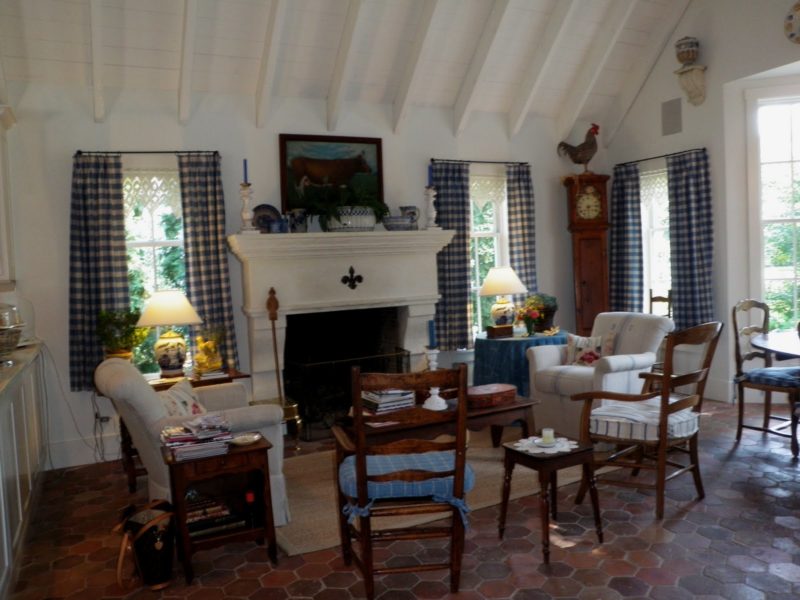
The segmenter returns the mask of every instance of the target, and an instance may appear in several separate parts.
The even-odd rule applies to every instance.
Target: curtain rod
[[[196,151],[174,150],[150,151],[144,151],[140,150],[132,151],[87,151],[77,150],[75,154],[77,156],[84,154],[104,155],[127,154],[218,154],[218,151]]]
[[[703,147],[699,148],[692,149],[671,153],[654,156],[642,159],[633,160],[615,165],[616,166],[624,166],[661,158],[665,158],[675,156],[692,152],[699,150],[707,150]]]
[[[525,165],[530,164],[526,162],[510,161],[499,161],[477,160],[465,160],[445,159],[441,159],[431,158],[430,160],[431,164],[438,162],[461,163],[471,163],[494,164],[506,164]]]

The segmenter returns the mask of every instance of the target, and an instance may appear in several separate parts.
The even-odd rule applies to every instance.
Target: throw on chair
[[[346,565],[354,561],[363,575],[367,598],[372,599],[375,594],[374,575],[450,568],[450,589],[454,594],[459,588],[467,507],[463,495],[474,486],[474,473],[466,463],[466,404],[467,370],[465,364],[456,369],[396,374],[360,373],[358,366],[352,369],[352,424],[334,425],[339,484],[337,493],[342,554]],[[419,564],[419,556],[413,556],[408,564],[375,565],[374,543],[378,542],[415,539],[450,538],[449,561]],[[367,413],[362,403],[362,396],[388,390],[405,390],[427,395],[432,387],[440,388],[442,397],[452,397],[448,411],[430,411],[419,406],[388,412]],[[379,529],[382,517],[406,517],[426,514],[440,514],[439,519],[450,516],[450,525],[395,526]],[[359,552],[354,551],[352,540],[358,541]]]

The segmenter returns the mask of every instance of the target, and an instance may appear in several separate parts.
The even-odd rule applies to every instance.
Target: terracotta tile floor
[[[386,576],[377,580],[378,596],[385,599],[425,598],[598,599],[637,598],[666,599],[787,599],[800,597],[800,467],[790,457],[788,440],[746,431],[738,447],[734,442],[735,413],[732,406],[708,401],[702,422],[701,449],[706,499],[695,503],[690,475],[669,482],[665,520],[655,521],[653,496],[628,489],[600,485],[600,498],[606,543],[597,545],[588,501],[578,508],[572,503],[577,485],[559,489],[560,519],[553,529],[550,567],[542,564],[537,499],[529,496],[512,502],[504,541],[497,541],[497,506],[472,512],[459,595],[449,595],[446,572]],[[195,583],[187,587],[178,569],[171,585],[160,593],[142,589],[127,592],[116,587],[114,571],[120,537],[110,532],[120,509],[130,501],[120,463],[113,462],[45,473],[42,495],[25,543],[21,571],[12,595],[15,600],[51,598],[161,598],[344,599],[364,597],[359,575],[342,563],[337,548],[289,558],[281,554],[277,568],[269,565],[264,549],[253,544],[234,544],[195,555]],[[400,541],[382,552],[382,556],[436,553],[435,547]],[[325,443],[301,443],[302,451],[312,451]],[[518,467],[515,478],[532,473]],[[145,495],[142,490],[134,498],[141,503]],[[749,413],[757,415],[761,408],[754,406]]]

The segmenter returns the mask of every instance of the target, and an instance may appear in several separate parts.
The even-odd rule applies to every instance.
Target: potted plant
[[[317,215],[321,227],[324,231],[337,230],[359,231],[370,230],[388,213],[388,207],[378,199],[377,195],[365,187],[341,185],[337,188],[330,186],[316,186],[306,190],[306,207],[309,215]]]
[[[128,359],[132,357],[133,349],[144,341],[149,333],[149,329],[144,327],[137,327],[137,323],[140,317],[140,312],[132,310],[102,310],[98,313],[96,331],[98,338],[104,349],[106,358],[116,357]]]
[[[553,327],[553,322],[554,316],[558,308],[557,299],[553,296],[543,293],[538,292],[526,298],[524,305],[517,310],[517,322],[521,322],[525,324],[528,334],[531,335],[536,332],[543,332]]]

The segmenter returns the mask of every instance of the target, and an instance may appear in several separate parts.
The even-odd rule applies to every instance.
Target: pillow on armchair
[[[159,396],[164,404],[168,416],[187,416],[205,414],[207,413],[206,409],[199,401],[191,384],[188,379],[184,379],[166,390],[159,392]]]
[[[574,365],[591,366],[598,360],[604,356],[613,355],[615,336],[615,332],[610,332],[603,335],[588,337],[583,337],[571,334],[568,334],[567,344],[566,365]]]

